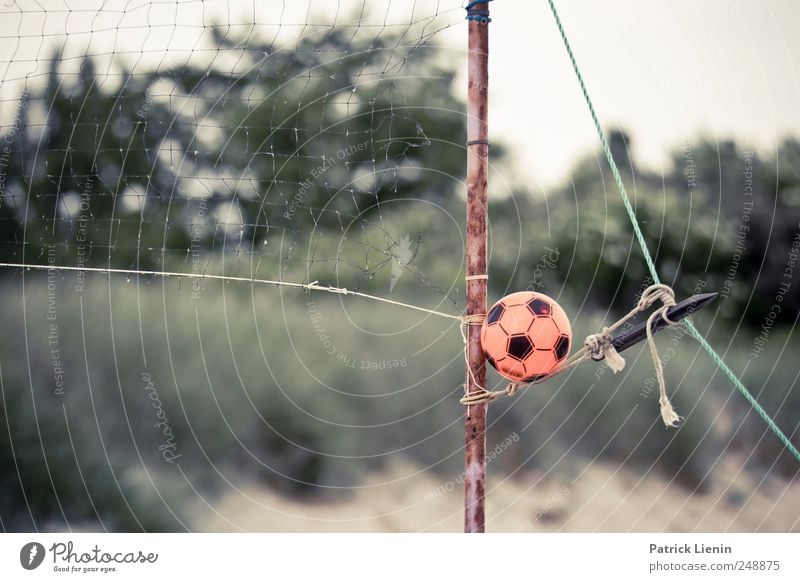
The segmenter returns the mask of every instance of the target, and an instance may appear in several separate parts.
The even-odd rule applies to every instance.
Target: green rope
[[[661,283],[656,267],[649,251],[619,171],[590,97],[570,44],[553,0],[548,0],[551,10],[589,110],[615,181],[649,271],[654,283]],[[688,320],[683,320],[683,324],[689,332],[705,350],[719,368],[731,381],[787,449],[800,461],[800,452],[753,396],[741,381],[716,352],[692,323]]]

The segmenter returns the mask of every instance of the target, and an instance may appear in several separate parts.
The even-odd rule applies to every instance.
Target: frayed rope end
[[[621,371],[625,368],[626,362],[624,358],[618,353],[614,346],[609,343],[604,350],[604,355],[608,366],[615,374]]]
[[[668,398],[664,398],[660,400],[660,410],[662,419],[667,427],[677,427],[682,419],[676,412]]]

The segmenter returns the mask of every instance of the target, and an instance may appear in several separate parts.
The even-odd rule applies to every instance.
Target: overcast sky
[[[634,156],[656,170],[667,161],[666,152],[702,135],[714,140],[734,139],[767,150],[789,135],[800,136],[800,34],[800,5],[799,1],[687,0],[563,0],[557,4],[603,124],[625,127],[633,136]],[[349,15],[363,0],[310,0],[300,0],[186,1],[176,2],[116,1],[0,0],[0,77],[3,81],[0,116],[6,123],[13,110],[14,79],[46,72],[46,64],[37,61],[49,55],[53,44],[64,45],[64,30],[70,30],[68,50],[84,50],[88,41],[105,52],[139,50],[146,31],[149,51],[163,45],[172,49],[194,47],[203,23],[255,20],[260,23],[281,21],[285,34],[311,19],[322,24],[336,13]],[[493,21],[490,27],[490,135],[512,147],[516,170],[509,181],[523,181],[535,188],[550,188],[564,178],[578,157],[594,150],[598,142],[546,0],[497,0],[491,3]],[[447,27],[432,40],[447,47],[464,72],[466,30],[461,2],[445,0],[369,0],[372,13],[396,22],[407,21],[413,7],[414,20],[438,12]]]
[[[623,126],[634,134],[634,155],[658,169],[670,149],[703,135],[715,141],[732,138],[770,149],[787,135],[800,136],[800,84],[797,79],[800,62],[800,3],[795,0],[762,1],[716,0],[691,1],[619,0],[593,1],[559,1],[561,16],[603,124]],[[546,1],[495,1],[491,6],[496,16],[492,25],[492,133],[512,142],[517,153],[543,182],[550,183],[564,174],[576,156],[597,145],[596,135]]]

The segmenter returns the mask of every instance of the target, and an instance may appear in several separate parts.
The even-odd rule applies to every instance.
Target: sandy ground
[[[800,531],[800,480],[791,482],[773,477],[755,479],[738,470],[738,464],[733,457],[723,462],[709,491],[704,494],[695,494],[652,473],[642,476],[627,468],[605,463],[593,464],[571,481],[547,477],[531,472],[509,478],[491,477],[487,489],[487,532],[629,532],[680,532],[684,531],[721,532]],[[389,469],[372,475],[360,488],[329,501],[310,502],[283,497],[261,486],[247,486],[216,499],[199,509],[194,528],[199,531],[340,532],[457,532],[462,528],[461,485],[457,480],[445,481],[428,471],[402,463],[397,463]]]

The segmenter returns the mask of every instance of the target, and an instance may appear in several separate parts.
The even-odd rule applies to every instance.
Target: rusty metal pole
[[[468,22],[468,58],[467,185],[466,288],[466,315],[485,314],[487,309],[487,279],[479,277],[487,274],[487,225],[488,221],[487,184],[489,146],[487,141],[488,95],[488,1],[473,4],[473,9],[486,15],[483,19],[472,18]],[[465,407],[465,516],[464,527],[466,533],[481,533],[485,531],[484,501],[486,470],[486,402]],[[486,382],[486,359],[480,343],[480,326],[467,325],[467,350],[466,393],[471,394],[484,390]]]

